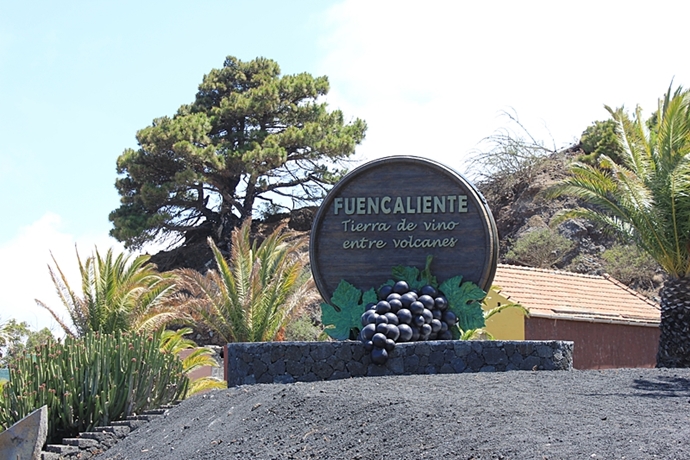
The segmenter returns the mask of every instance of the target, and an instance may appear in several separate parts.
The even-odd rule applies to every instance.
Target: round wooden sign
[[[399,265],[416,267],[423,271],[428,256],[432,254],[431,272],[441,282],[458,275],[462,275],[464,281],[472,281],[487,292],[495,274],[498,251],[498,240],[495,222],[483,196],[462,175],[439,163],[422,158],[407,156],[394,156],[380,159],[364,164],[347,174],[328,194],[317,212],[311,232],[310,249],[311,268],[316,285],[324,300],[329,301],[341,280],[345,280],[363,291],[373,287],[377,288],[391,278],[392,268]]]

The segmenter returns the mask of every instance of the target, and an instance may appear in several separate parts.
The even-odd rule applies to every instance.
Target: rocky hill
[[[568,164],[583,152],[574,147],[543,158],[531,167],[514,174],[492,178],[476,185],[487,200],[497,225],[500,243],[499,262],[555,269],[597,275],[608,273],[634,289],[653,298],[657,297],[658,291],[663,281],[663,271],[647,256],[640,253],[632,246],[623,244],[588,221],[581,219],[571,219],[554,226],[552,220],[560,210],[591,206],[572,197],[553,199],[546,198],[543,191],[566,177]]]

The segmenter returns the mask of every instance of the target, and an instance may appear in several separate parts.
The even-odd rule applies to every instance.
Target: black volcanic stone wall
[[[367,376],[505,371],[514,370],[572,370],[573,342],[563,341],[436,341],[401,343],[396,346],[385,365],[377,365],[371,362],[370,355],[360,341],[342,341],[338,342],[281,342],[235,343],[226,345],[226,359],[228,387],[259,383],[286,383],[338,379]]]

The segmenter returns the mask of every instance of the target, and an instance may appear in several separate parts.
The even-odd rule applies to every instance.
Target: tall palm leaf
[[[217,270],[210,270],[205,276],[193,270],[180,270],[181,288],[189,294],[188,307],[192,315],[197,317],[208,327],[220,335],[226,342],[251,342],[275,340],[299,307],[307,304],[317,296],[313,283],[306,267],[307,255],[304,249],[307,240],[301,238],[290,242],[282,226],[278,228],[259,245],[250,241],[251,222],[247,221],[233,232],[230,258],[228,262],[210,238],[209,243],[214,254]]]
[[[81,336],[90,331],[108,333],[119,331],[153,331],[173,320],[179,319],[184,315],[169,301],[175,289],[175,276],[170,273],[159,273],[153,265],[148,263],[149,256],[145,255],[134,257],[124,254],[115,255],[111,247],[103,257],[96,248],[93,254],[83,262],[77,250],[77,257],[81,279],[81,291],[78,295],[71,287],[64,273],[53,256],[54,268],[49,265],[49,271],[59,297],[69,316],[72,324],[62,319],[57,311],[40,300],[36,300],[37,304],[48,310],[68,335]]]
[[[178,355],[185,350],[193,349],[192,352],[182,359],[183,372],[190,378],[193,371],[203,367],[218,367],[218,364],[213,357],[213,353],[207,348],[199,347],[191,340],[185,338],[184,335],[192,333],[192,329],[187,327],[176,331],[166,330],[161,334],[161,339],[160,350],[166,352]],[[211,377],[204,377],[191,380],[186,395],[188,397],[201,392],[216,389],[222,389],[227,388],[227,382]]]
[[[618,125],[617,136],[623,152],[619,164],[607,156],[602,156],[598,165],[592,166],[576,162],[570,166],[570,177],[549,190],[549,196],[574,195],[596,206],[589,209],[581,208],[564,212],[559,216],[560,220],[576,217],[587,218],[635,243],[653,257],[668,274],[668,278],[661,292],[661,334],[657,363],[658,367],[690,367],[690,307],[690,257],[690,93],[679,88],[674,91],[670,89],[660,101],[658,111],[649,130],[638,108],[632,118],[622,110],[614,110],[606,107]]]

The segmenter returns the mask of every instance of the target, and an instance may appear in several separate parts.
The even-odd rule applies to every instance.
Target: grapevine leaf
[[[438,284],[437,279],[431,274],[430,267],[433,256],[427,255],[426,264],[424,270],[420,272],[419,268],[413,267],[406,267],[401,265],[397,266],[392,269],[392,275],[395,281],[405,281],[411,289],[420,289],[426,285],[431,285],[437,288]],[[390,280],[389,282],[385,284],[390,284]]]
[[[485,327],[485,322],[481,302],[487,293],[470,281],[462,282],[462,276],[457,276],[447,280],[439,286],[439,290],[445,295],[449,303],[449,309],[455,313],[458,318],[458,327],[463,331]]]
[[[322,315],[322,323],[326,326],[325,331],[329,336],[337,340],[346,340],[350,338],[351,334],[356,335],[361,325],[361,315],[364,313],[365,305],[376,301],[377,297],[373,288],[366,291],[363,296],[361,291],[346,281],[341,280],[331,299],[331,304],[321,303]]]
[[[375,303],[378,301],[378,297],[373,287],[365,292],[364,293],[362,297],[362,303],[364,309],[369,303]],[[361,318],[361,313],[360,316]]]
[[[430,285],[434,287],[438,287],[438,283],[436,277],[431,274],[430,266],[433,259],[433,255],[428,255],[426,259],[426,263],[425,268],[421,273],[421,280],[424,284],[422,285]]]
[[[420,270],[415,267],[408,267],[400,265],[392,268],[392,276],[395,281],[404,281],[408,284],[411,289],[417,289],[422,286],[415,286],[419,283],[418,279],[420,274]]]

